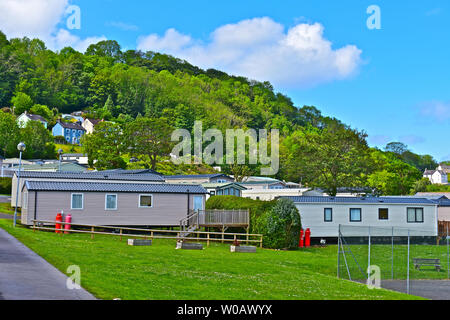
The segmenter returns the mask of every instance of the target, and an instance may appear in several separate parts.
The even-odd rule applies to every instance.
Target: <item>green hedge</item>
[[[2,177],[4,178],[0,178],[0,194],[6,194],[10,195],[11,194],[12,184],[12,179],[7,177]]]
[[[227,210],[246,209],[250,209],[250,233],[259,233],[264,235],[263,240],[263,246],[267,248],[283,249],[290,248],[296,248],[298,244],[299,234],[301,227],[300,215],[292,200],[284,199],[269,201],[253,200],[251,199],[233,196],[214,196],[209,198],[206,204],[206,209],[220,209]]]
[[[264,235],[263,242],[263,246],[267,248],[282,249],[294,249],[298,247],[301,225],[301,219],[298,210],[292,201],[288,199],[279,199],[273,207],[262,216],[258,220],[256,231]]]
[[[276,203],[276,201],[268,201],[252,200],[252,199],[233,196],[211,196],[206,203],[206,209],[210,210],[213,209],[234,210],[241,209],[249,209],[250,213],[250,233],[256,233],[257,221],[264,213],[272,208]]]

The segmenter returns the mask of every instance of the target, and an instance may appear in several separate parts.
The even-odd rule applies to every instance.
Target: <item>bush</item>
[[[301,225],[300,214],[292,201],[287,199],[268,201],[255,200],[233,196],[214,196],[209,198],[206,204],[206,209],[222,209],[227,210],[246,209],[250,209],[250,233],[258,233],[263,234],[263,246],[267,248],[282,249],[289,249],[297,247]]]
[[[0,178],[0,194],[5,194],[9,195],[11,194],[12,184],[12,179],[7,177],[2,177],[4,178]]]
[[[263,242],[263,246],[267,248],[280,249],[292,249],[297,247],[301,225],[300,215],[297,208],[291,200],[287,199],[279,199],[274,206],[261,217],[258,220],[256,231],[264,235]]]
[[[214,196],[210,197],[206,203],[206,210],[216,209],[231,210],[244,209],[249,209],[250,213],[250,233],[256,233],[256,229],[258,224],[258,219],[263,216],[265,212],[269,211],[276,203],[276,201],[270,201],[252,200],[252,199],[233,196]]]

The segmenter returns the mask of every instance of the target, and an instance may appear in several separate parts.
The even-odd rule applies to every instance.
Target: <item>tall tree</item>
[[[117,124],[110,122],[102,122],[97,125],[94,132],[88,135],[84,135],[81,139],[83,150],[88,156],[89,166],[94,167],[99,170],[125,168],[126,164],[121,155],[122,151],[124,150],[123,135],[122,128]]]
[[[368,156],[368,147],[365,139],[367,134],[338,125],[320,130],[315,128],[311,128],[296,132],[291,136],[285,139],[281,147],[282,157],[281,169],[285,177],[290,180],[297,181],[301,181],[311,187],[317,187],[321,188],[331,195],[336,195],[339,187],[358,187],[364,185],[364,176],[371,172],[370,160]]]
[[[171,134],[173,129],[164,118],[152,118],[138,117],[136,120],[128,124],[125,131],[125,141],[127,141],[128,151],[130,155],[138,158],[144,155],[148,157],[150,161],[150,168],[156,170],[158,157],[170,156],[169,155],[172,149],[173,144],[171,141]]]

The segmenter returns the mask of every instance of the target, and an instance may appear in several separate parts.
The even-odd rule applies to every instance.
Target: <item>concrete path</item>
[[[8,196],[0,195],[0,203],[10,203],[11,201],[11,196]]]
[[[410,294],[434,300],[450,300],[450,281],[446,280],[410,280]],[[406,293],[406,280],[391,280],[387,281],[382,281],[381,286],[386,289]]]
[[[0,228],[0,299],[11,300],[95,300],[94,296],[83,289],[77,290],[69,290],[66,286],[67,276],[62,273],[16,239]],[[81,271],[81,282],[82,280],[82,269]]]

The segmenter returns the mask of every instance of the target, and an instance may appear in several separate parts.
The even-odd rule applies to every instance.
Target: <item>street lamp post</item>
[[[61,165],[63,150],[61,149],[58,150],[59,160],[59,170],[57,171],[61,172]]]
[[[17,173],[17,181],[16,198],[16,202],[14,216],[13,225],[15,228],[16,224],[17,216],[17,211],[19,194],[20,178],[21,166],[22,154],[24,150],[25,152],[26,147],[25,143],[22,142],[18,144],[17,148],[20,153],[19,160],[19,169]]]

